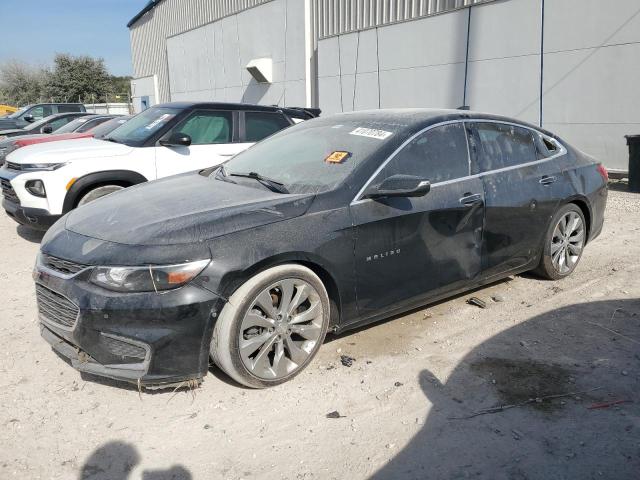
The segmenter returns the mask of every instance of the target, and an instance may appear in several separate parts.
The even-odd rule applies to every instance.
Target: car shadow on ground
[[[98,447],[88,458],[81,468],[79,480],[129,480],[131,472],[142,460],[135,446],[124,442],[114,441]],[[184,466],[177,465],[165,470],[143,470],[141,480],[189,480],[193,478],[191,474]]]
[[[37,243],[37,244],[41,243],[43,237],[46,232],[35,230],[19,224],[16,228],[17,234],[23,239],[28,241],[32,243]]]
[[[602,301],[578,304],[550,311],[500,333],[472,350],[442,383],[427,367],[420,373],[419,380],[422,391],[432,406],[422,428],[400,453],[370,478],[375,480],[484,478],[489,479],[615,479],[638,478],[640,465],[640,299]],[[520,406],[478,415],[483,410],[498,406],[521,404]]]

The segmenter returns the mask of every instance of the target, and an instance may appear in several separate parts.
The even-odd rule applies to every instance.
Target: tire
[[[125,188],[120,185],[102,185],[92,189],[85,193],[78,201],[76,206],[79,207],[91,202],[97,199]]]
[[[324,341],[330,318],[330,304],[327,292],[322,282],[314,272],[302,265],[288,264],[271,268],[257,274],[248,280],[234,292],[222,310],[214,328],[210,349],[211,356],[215,364],[238,383],[253,388],[265,388],[283,383],[293,378],[310,363]]]
[[[543,250],[540,263],[533,272],[544,278],[552,280],[559,280],[568,276],[575,270],[582,256],[587,236],[586,222],[581,209],[576,204],[567,204],[560,208],[553,217],[545,237]]]

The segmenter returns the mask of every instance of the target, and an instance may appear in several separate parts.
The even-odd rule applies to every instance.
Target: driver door
[[[484,196],[482,180],[470,177],[467,138],[464,123],[454,123],[433,128],[416,137],[391,159],[370,184],[375,186],[391,175],[402,174],[415,176],[431,181],[431,191],[422,197],[396,197],[357,200],[350,205],[356,233],[355,258],[357,284],[357,301],[360,314],[366,316],[405,305],[421,302],[440,293],[457,288],[477,276],[481,269],[481,251],[484,209]]]
[[[191,146],[163,146],[159,144],[155,147],[156,151],[156,169],[158,178],[201,169],[220,164],[246,147],[239,143],[234,143],[235,135],[235,130],[234,112],[221,110],[198,110],[193,112],[186,118],[174,127],[165,137],[177,133],[188,135],[191,139]]]

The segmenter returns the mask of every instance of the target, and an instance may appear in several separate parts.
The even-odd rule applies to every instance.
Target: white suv
[[[240,104],[212,103],[169,103],[146,110],[119,127],[103,140],[89,139],[62,141],[29,146],[9,154],[0,172],[4,209],[16,222],[38,229],[45,230],[64,214],[76,207],[118,190],[150,180],[213,166],[244,150],[256,142],[293,124],[319,115],[319,109],[285,108]]]

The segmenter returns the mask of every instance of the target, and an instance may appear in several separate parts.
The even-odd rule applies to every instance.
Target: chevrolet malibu
[[[607,173],[604,167],[552,133],[513,119],[465,111],[429,110],[379,110],[314,119],[286,129],[218,166],[133,187],[85,205],[60,219],[44,237],[34,273],[42,336],[78,370],[152,387],[197,383],[207,374],[210,358],[235,381],[250,387],[267,387],[290,380],[311,362],[329,331],[342,331],[373,322],[528,270],[557,281],[573,273],[588,243],[601,233],[607,194]]]

